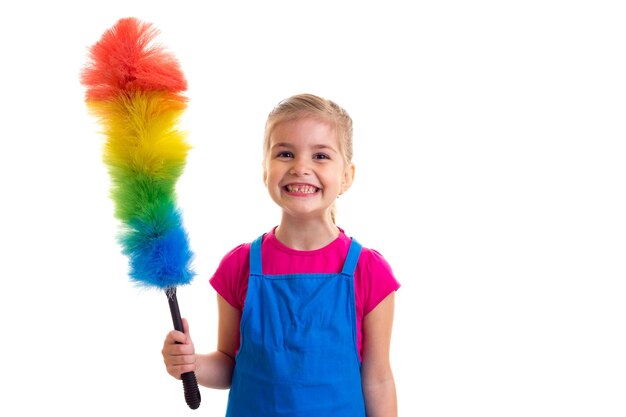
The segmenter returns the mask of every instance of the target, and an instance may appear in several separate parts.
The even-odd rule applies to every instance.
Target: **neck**
[[[276,238],[283,244],[288,247],[293,249],[306,251],[319,249],[329,244],[338,237],[340,232],[337,226],[330,220],[321,221],[303,220],[297,220],[287,216],[283,215],[280,225],[276,228],[275,233]]]

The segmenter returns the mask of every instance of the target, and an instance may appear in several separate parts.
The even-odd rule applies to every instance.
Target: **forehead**
[[[324,144],[328,146],[338,147],[339,143],[337,132],[334,124],[330,121],[319,117],[307,116],[280,121],[275,124],[271,132],[269,139],[269,143],[270,147],[280,143],[281,144],[297,143]]]

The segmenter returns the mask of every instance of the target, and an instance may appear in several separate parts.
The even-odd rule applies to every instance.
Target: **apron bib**
[[[359,359],[356,344],[356,318],[354,288],[354,272],[362,246],[353,239],[341,273],[263,275],[261,260],[262,235],[252,243],[250,254],[250,274],[247,294],[240,325],[241,343],[236,359],[226,416],[233,417],[366,417],[362,391]]]

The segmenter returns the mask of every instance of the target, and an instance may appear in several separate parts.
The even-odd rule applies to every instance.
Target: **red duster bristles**
[[[91,86],[87,94],[87,100],[108,100],[117,96],[121,92],[148,91],[167,91],[174,94],[186,90],[187,84],[178,63],[172,55],[166,52],[162,46],[150,44],[158,32],[150,23],[142,22],[134,18],[125,18],[119,20],[115,26],[104,33],[101,38],[91,49],[92,60],[99,62],[107,62],[108,65],[89,66],[81,73],[81,80],[83,84]]]

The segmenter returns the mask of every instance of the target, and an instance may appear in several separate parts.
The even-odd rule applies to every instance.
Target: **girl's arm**
[[[367,417],[397,417],[397,402],[395,384],[389,360],[390,344],[394,311],[394,297],[395,293],[391,293],[373,310],[364,317],[363,325],[362,368],[361,366],[362,383]]]
[[[232,374],[235,363],[235,355],[239,345],[241,312],[233,307],[222,297],[218,294],[217,298],[218,312],[218,329],[217,350],[207,355],[198,355],[196,367],[196,375],[199,384],[208,387],[220,389],[226,389],[230,387],[232,378]]]
[[[241,313],[218,295],[218,334],[217,351],[207,354],[196,354],[193,345],[186,320],[183,319],[185,334],[174,330],[169,333],[165,341],[162,352],[168,373],[178,379],[182,373],[194,371],[198,384],[206,387],[220,389],[225,389],[230,387],[234,365],[235,353],[239,346],[239,326]]]

